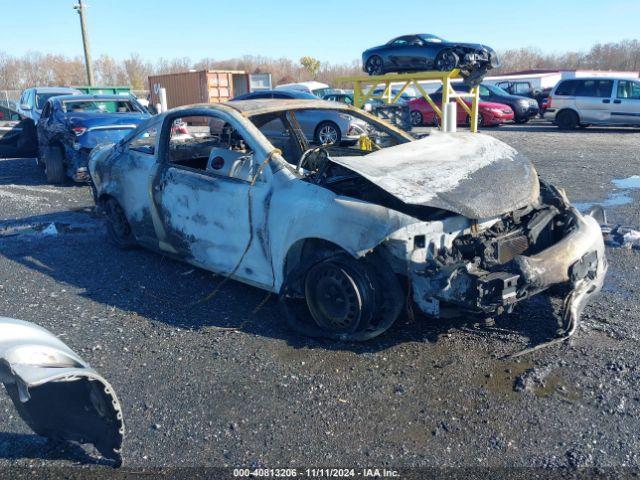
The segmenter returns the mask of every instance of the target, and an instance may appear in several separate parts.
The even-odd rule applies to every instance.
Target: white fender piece
[[[113,460],[117,467],[121,465],[121,451],[124,434],[124,427],[121,406],[111,385],[65,344],[49,331],[32,323],[0,316],[0,378],[20,415],[35,433],[44,437],[93,445],[103,457]]]

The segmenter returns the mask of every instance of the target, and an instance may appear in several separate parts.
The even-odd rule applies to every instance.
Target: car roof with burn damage
[[[302,99],[253,99],[249,100],[240,100],[216,104],[196,104],[179,107],[178,109],[193,109],[200,108],[222,110],[235,110],[245,117],[249,117],[271,113],[295,110],[320,109],[343,110],[343,111],[354,110],[354,107],[338,102],[325,101],[320,99],[316,100]],[[172,111],[178,110],[174,108]]]

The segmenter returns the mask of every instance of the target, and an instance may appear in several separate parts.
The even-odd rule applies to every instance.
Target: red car
[[[490,102],[479,102],[479,126],[496,126],[514,120],[514,112],[508,105]],[[440,120],[429,103],[423,98],[418,98],[407,102],[410,108],[411,122],[413,126],[431,125],[436,126],[439,124]],[[469,124],[469,116],[462,106],[458,102],[457,107],[457,123],[460,125]],[[441,100],[434,94],[432,98],[436,104],[440,104]],[[471,101],[464,100],[467,105],[471,107]]]

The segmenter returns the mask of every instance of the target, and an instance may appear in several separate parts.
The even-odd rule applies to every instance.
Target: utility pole
[[[88,33],[87,35],[84,13],[85,6],[83,5],[82,0],[78,0],[78,4],[74,5],[74,9],[78,12],[80,20],[82,37],[85,60],[86,71],[87,77],[87,81],[89,86],[94,86],[94,79],[90,53],[89,44]]]

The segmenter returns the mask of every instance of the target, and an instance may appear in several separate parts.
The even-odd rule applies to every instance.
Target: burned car
[[[51,97],[44,106],[37,125],[38,149],[37,163],[45,168],[47,179],[50,183],[61,183],[68,177],[77,182],[89,181],[87,166],[88,154],[97,144],[117,142],[151,115],[132,96],[114,95],[65,95]]]
[[[467,133],[435,133],[419,140],[359,109],[320,100],[256,100],[176,108],[151,119],[115,145],[97,147],[88,160],[98,206],[105,212],[109,234],[116,244],[125,248],[140,245],[279,295],[290,325],[307,334],[345,340],[367,340],[387,330],[410,300],[424,313],[436,317],[455,312],[484,315],[511,311],[516,304],[555,285],[568,287],[567,314],[575,320],[586,300],[600,289],[607,267],[599,223],[572,207],[561,190],[540,181],[532,164],[509,146],[489,136]],[[357,117],[367,125],[357,146],[310,145],[297,124],[296,113],[312,109],[331,109]],[[289,135],[265,136],[260,129],[275,122]],[[174,124],[186,125],[191,135],[174,134]],[[211,118],[226,126],[215,133],[210,131]]]
[[[120,466],[124,427],[121,406],[111,385],[65,344],[51,333],[35,324],[10,318],[0,317],[0,379],[21,417],[39,435],[56,440],[93,444],[102,456],[113,461],[116,466]]]
[[[480,82],[489,69],[496,68],[500,65],[496,52],[486,45],[469,43],[451,42],[431,34],[412,34],[394,38],[383,45],[371,48],[362,53],[363,70],[370,75],[381,75],[391,72],[405,72],[430,70],[447,71],[459,68],[463,77],[469,84],[474,85]]]

